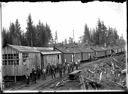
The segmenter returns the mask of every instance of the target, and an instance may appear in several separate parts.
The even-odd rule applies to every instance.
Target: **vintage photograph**
[[[100,91],[104,90],[109,91],[114,91],[112,90],[121,91],[126,90],[127,86],[126,79],[127,70],[126,65],[127,44],[126,11],[126,2],[122,3],[110,2],[106,1],[102,2],[98,1],[83,3],[79,1],[56,2],[52,2],[47,2],[2,2],[1,5],[2,27],[1,35],[2,39],[1,43],[2,45],[1,49],[2,53],[1,57],[1,64],[2,66],[0,71],[2,76],[1,77],[1,90],[4,92],[13,92],[17,91],[21,92],[25,90],[26,91],[38,91],[42,92],[59,91],[74,91]]]

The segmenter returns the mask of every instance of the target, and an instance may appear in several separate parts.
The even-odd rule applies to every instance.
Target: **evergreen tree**
[[[25,29],[27,29],[26,33],[27,41],[29,46],[34,46],[35,37],[35,33],[32,19],[31,18],[31,14],[29,14],[27,22],[27,28]]]
[[[19,25],[18,19],[16,19],[15,26],[15,43],[16,41],[15,45],[21,45],[21,36],[22,38],[21,33],[22,31],[21,30],[20,23]]]
[[[3,28],[2,33],[2,47],[5,47],[9,42],[7,32],[5,28]]]
[[[88,27],[86,23],[85,25],[84,34],[83,39],[83,43],[85,43],[89,44],[90,42],[90,32]]]

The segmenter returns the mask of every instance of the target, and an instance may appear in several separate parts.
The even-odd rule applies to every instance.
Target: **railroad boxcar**
[[[125,51],[125,47],[121,46],[120,45],[121,51],[121,53],[124,53]]]
[[[61,56],[61,52],[59,51],[42,51],[41,54],[41,68],[46,68],[47,64],[50,63],[52,65],[56,65],[57,63],[61,64],[62,62]]]
[[[22,46],[10,45],[8,45],[4,47],[2,51],[2,56],[3,54],[2,59],[3,59],[2,66],[2,73],[3,77],[6,76],[22,76],[26,74],[26,69],[29,68],[29,72],[31,72],[33,66],[35,66],[35,68],[40,67],[41,67],[41,61],[40,52],[36,50],[32,47]]]
[[[72,57],[72,61],[77,62],[79,60],[81,60],[81,52],[79,48],[77,47],[72,48],[70,49],[73,54]]]
[[[122,52],[125,53],[126,52],[126,48],[124,47],[122,47]]]
[[[121,47],[117,46],[113,46],[112,48],[116,54],[119,54],[121,51]]]
[[[122,47],[118,46],[118,53],[121,53],[121,48]]]
[[[94,54],[96,58],[98,58],[106,56],[106,50],[101,47],[91,47],[92,51],[93,49],[94,51],[95,54]]]
[[[111,49],[113,49],[109,46],[110,47],[106,47],[107,52],[106,50],[107,57],[108,56],[112,55],[111,54]]]
[[[82,61],[89,60],[93,59],[94,55],[94,51],[92,49],[88,48],[81,48],[81,59]]]
[[[55,47],[55,49],[61,52],[62,52],[62,62],[65,62],[66,59],[66,62],[70,63],[68,62],[74,62],[80,60],[81,60],[81,54],[79,50],[77,49],[79,48],[67,47]]]

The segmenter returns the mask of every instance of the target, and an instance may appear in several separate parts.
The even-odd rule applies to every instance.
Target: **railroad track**
[[[55,84],[55,83],[60,81],[63,80],[69,76],[67,75],[65,75],[61,78],[59,78],[59,77],[50,81],[43,84],[33,89],[36,90],[40,90],[45,89],[53,84]]]

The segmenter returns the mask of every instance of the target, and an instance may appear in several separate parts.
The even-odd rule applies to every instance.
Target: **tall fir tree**
[[[31,16],[31,14],[29,14],[27,22],[27,26],[26,31],[27,29],[26,33],[27,41],[29,46],[34,46],[35,34],[33,23]]]

